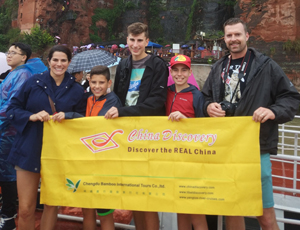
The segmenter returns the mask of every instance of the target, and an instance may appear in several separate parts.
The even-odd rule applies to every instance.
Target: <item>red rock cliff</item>
[[[300,0],[240,0],[238,3],[236,12],[238,13],[239,17],[247,22],[251,32],[251,36],[255,37],[266,42],[279,41],[295,40],[296,38],[300,38]]]
[[[289,40],[294,41],[300,38],[300,0],[239,0],[235,8],[236,16],[247,22],[250,33],[250,38],[248,44],[269,56],[270,56],[280,65],[299,91],[300,91],[300,65],[299,67],[300,56],[294,51],[287,51],[283,49],[284,43]]]
[[[36,24],[40,25],[43,28],[48,28],[53,35],[57,35],[61,37],[61,43],[65,43],[71,46],[76,45],[85,44],[90,42],[89,33],[91,33],[89,29],[91,25],[92,21],[93,10],[96,8],[113,8],[113,0],[72,0],[19,0],[18,27],[23,31],[29,31]]]

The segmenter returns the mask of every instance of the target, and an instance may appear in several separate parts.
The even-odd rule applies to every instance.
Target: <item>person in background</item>
[[[0,183],[2,194],[3,203],[1,211],[0,228],[2,230],[15,228],[15,218],[17,213],[16,208],[17,193],[16,182],[16,172],[13,165],[7,161],[7,159],[17,132],[10,122],[6,110],[11,103],[11,100],[20,89],[26,80],[30,78],[33,74],[42,72],[47,69],[40,59],[36,58],[29,60],[32,52],[30,46],[22,43],[13,43],[6,54],[7,63],[11,68],[7,73],[6,77],[0,86],[0,160]]]
[[[260,123],[260,147],[263,214],[257,218],[263,230],[279,230],[275,214],[274,207],[270,154],[277,154],[278,134],[278,124],[284,123],[293,119],[299,107],[300,95],[280,67],[270,58],[260,53],[253,48],[248,48],[247,43],[249,36],[245,22],[238,18],[230,18],[224,24],[224,39],[230,54],[222,58],[214,64],[202,90],[206,100],[204,108],[205,115],[211,117],[240,116],[252,116],[253,120]],[[241,230],[245,229],[244,218],[239,216],[228,216],[226,219],[226,229]]]
[[[77,82],[83,87],[85,94],[86,100],[90,95],[91,97],[92,93],[90,89],[89,81],[90,77],[90,71],[82,71],[80,72],[76,72],[71,74],[75,77],[76,81]]]
[[[124,107],[119,108],[113,107],[105,113],[105,118],[110,119],[125,116],[161,116],[165,115],[165,110],[164,105],[166,100],[167,92],[168,69],[163,59],[159,58],[158,56],[146,53],[145,48],[149,41],[148,26],[140,22],[136,22],[128,26],[127,30],[128,34],[127,41],[128,47],[132,54],[127,58],[122,60],[118,66],[116,72],[114,88],[113,90],[120,99]],[[150,212],[134,211],[133,214],[136,227],[137,230],[159,230],[159,220],[157,212]]]
[[[27,80],[12,99],[7,111],[7,116],[17,131],[16,137],[11,149],[7,161],[14,165],[17,172],[17,185],[19,201],[19,211],[18,228],[24,230],[31,230],[35,229],[35,210],[37,198],[37,194],[40,178],[40,170],[41,166],[40,162],[43,136],[43,122],[49,121],[52,114],[53,121],[64,113],[71,112],[85,113],[86,100],[84,100],[84,91],[80,85],[75,82],[75,78],[66,71],[70,63],[72,55],[71,51],[65,46],[61,45],[56,45],[49,50],[48,61],[50,69],[40,74],[36,74]],[[54,230],[57,217],[57,207],[44,204],[44,210],[42,215],[40,228],[44,230]]]
[[[70,73],[75,77],[75,81],[79,83],[80,85],[82,83],[83,75],[83,71],[78,72]]]
[[[89,79],[90,81],[90,71],[83,71],[83,78],[82,83],[81,83],[86,93],[90,92]],[[91,95],[90,93],[89,97]]]

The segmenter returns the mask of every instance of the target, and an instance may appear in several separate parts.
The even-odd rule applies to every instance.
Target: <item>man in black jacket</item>
[[[145,48],[148,44],[149,40],[148,29],[147,25],[138,22],[129,25],[127,31],[128,33],[127,42],[131,55],[126,59],[121,62],[117,68],[114,86],[114,91],[121,101],[124,107],[119,108],[113,107],[106,113],[105,118],[109,119],[124,116],[165,116],[165,111],[164,106],[167,95],[167,91],[168,69],[164,61],[160,57],[146,53]],[[134,211],[134,218],[137,230],[159,230],[159,225],[158,214],[155,212],[138,212]]]
[[[258,52],[252,48],[248,48],[246,43],[249,37],[246,24],[238,18],[231,18],[224,23],[224,37],[226,45],[230,52],[230,55],[223,58],[214,64],[202,91],[206,99],[204,110],[207,116],[213,117],[236,116],[252,116],[254,121],[261,123],[260,136],[261,165],[263,212],[263,216],[257,217],[260,224],[263,230],[279,230],[276,220],[274,208],[270,154],[277,154],[278,134],[278,124],[292,120],[299,106],[300,96],[281,68],[271,59]],[[226,217],[226,230],[231,229],[244,230],[245,226],[243,217]]]

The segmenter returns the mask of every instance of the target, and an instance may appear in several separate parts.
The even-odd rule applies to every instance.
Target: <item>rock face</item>
[[[90,33],[95,33],[90,29],[95,8],[110,9],[114,9],[114,0],[19,0],[18,27],[23,31],[29,31],[36,22],[43,28],[49,29],[53,35],[57,35],[61,37],[61,43],[66,43],[70,45],[78,45],[90,42]],[[153,9],[157,11],[157,26],[162,29],[159,35],[157,30],[153,29],[150,34],[151,38],[156,38],[160,37],[167,41],[173,42],[184,41],[187,30],[189,18],[193,12],[193,22],[191,30],[191,36],[198,31],[222,30],[222,25],[225,20],[233,15],[232,7],[227,6],[218,0],[205,1],[201,1],[187,0],[162,0],[157,2],[157,7]],[[242,18],[248,23],[251,34],[257,40],[262,40],[266,42],[294,40],[300,37],[300,0],[239,0],[235,8],[235,14]],[[121,16],[117,19],[114,28],[114,33],[116,38],[124,38],[126,35],[126,27],[131,23],[138,21],[148,23],[150,27],[153,27],[151,17],[153,6],[151,9],[151,0],[133,0],[123,2],[131,2],[134,7],[124,11]],[[94,25],[99,29],[95,32],[104,41],[108,39],[107,32],[108,25],[106,20],[100,18]]]
[[[231,6],[231,10],[218,0],[205,1],[185,0],[158,0],[154,6],[152,0],[130,0],[132,1],[123,1],[125,5],[130,2],[133,7],[126,9],[116,20],[114,27],[114,37],[121,39],[126,37],[126,28],[129,24],[139,21],[149,24],[150,28],[150,37],[155,40],[159,38],[172,42],[184,41],[187,30],[189,17],[192,15],[193,24],[191,28],[191,36],[197,31],[218,30],[222,30],[222,25],[225,20],[232,15],[233,11]],[[90,33],[95,33],[90,28],[95,8],[109,9],[113,9],[117,2],[113,0],[26,0],[19,0],[18,27],[23,31],[29,31],[37,22],[42,28],[49,29],[53,35],[57,35],[61,37],[61,43],[65,43],[71,46],[90,42]],[[107,33],[108,27],[107,21],[103,19],[99,19],[95,24],[98,30],[96,33],[104,41],[108,39]],[[154,26],[161,28],[159,32]],[[190,8],[194,3],[194,9]],[[151,15],[155,12],[155,16]]]
[[[287,51],[283,49],[284,43],[289,40],[294,41],[300,39],[300,0],[239,0],[235,8],[235,15],[247,22],[250,33],[249,46],[253,46],[261,52],[271,57],[280,65],[300,92],[300,55],[293,51]]]
[[[90,43],[89,32],[90,34],[90,27],[92,23],[92,16],[95,8],[113,8],[113,0],[99,1],[95,0],[19,0],[18,27],[23,31],[29,31],[36,23],[45,29],[49,29],[50,33],[61,37],[61,43],[71,45],[69,46]],[[102,26],[106,26],[106,21],[100,25]]]
[[[257,39],[262,40],[266,42],[294,40],[300,37],[300,17],[299,13],[300,9],[300,1],[298,0],[240,0],[236,7],[236,12],[240,18],[246,21],[251,32],[251,36],[253,36]]]
[[[186,40],[187,34],[192,38],[197,32],[202,31],[208,32],[213,30],[217,31],[222,29],[223,22],[234,15],[241,18],[247,22],[250,33],[249,45],[270,56],[281,65],[291,79],[299,79],[300,71],[299,56],[296,52],[283,50],[284,43],[289,40],[294,41],[300,38],[300,0],[238,0],[234,8],[227,5],[231,1],[209,0],[197,0],[102,0],[19,0],[19,11],[17,23],[18,27],[23,31],[28,31],[35,23],[39,24],[42,28],[48,29],[53,36],[57,35],[61,37],[61,43],[69,46],[86,44],[91,42],[90,38],[90,34],[94,34],[106,41],[112,38],[117,39],[122,39],[126,38],[126,29],[129,24],[139,21],[148,24],[150,29],[150,36],[151,40],[159,42],[160,40],[175,43]],[[117,4],[123,4],[122,12],[113,17],[115,20],[112,26],[106,19],[98,18],[93,22],[92,17],[96,8],[105,9],[111,9],[115,10],[119,5]]]
[[[167,1],[166,10],[162,11],[159,16],[160,16],[161,20],[160,22],[163,28],[164,36],[164,40],[176,42],[183,41],[187,38],[185,36],[187,31],[189,16],[193,13],[193,18],[192,16],[193,24],[191,32],[193,36],[197,31],[205,31],[222,30],[222,26],[226,19],[233,16],[233,10],[230,10],[230,7],[226,7],[222,2],[218,0],[202,1],[197,1],[194,7],[194,11],[192,12],[191,6],[192,6],[195,0],[180,0],[174,1],[170,0],[172,1]]]

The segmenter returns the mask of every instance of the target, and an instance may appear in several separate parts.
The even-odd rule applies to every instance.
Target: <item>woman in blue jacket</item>
[[[19,200],[19,220],[18,225],[21,230],[34,229],[35,225],[35,210],[37,197],[37,193],[40,177],[40,162],[43,132],[43,122],[50,121],[50,116],[58,112],[58,114],[53,116],[53,119],[62,112],[76,112],[84,114],[86,105],[83,88],[75,82],[75,78],[66,71],[70,63],[72,55],[70,50],[66,47],[61,45],[56,45],[49,51],[48,60],[50,70],[40,74],[36,74],[26,81],[20,90],[12,100],[11,104],[7,110],[7,115],[17,130],[17,134],[8,158],[8,161],[15,165],[17,172],[17,184]],[[56,223],[57,213],[57,207],[45,205],[43,215],[41,221],[41,229],[54,229]]]

